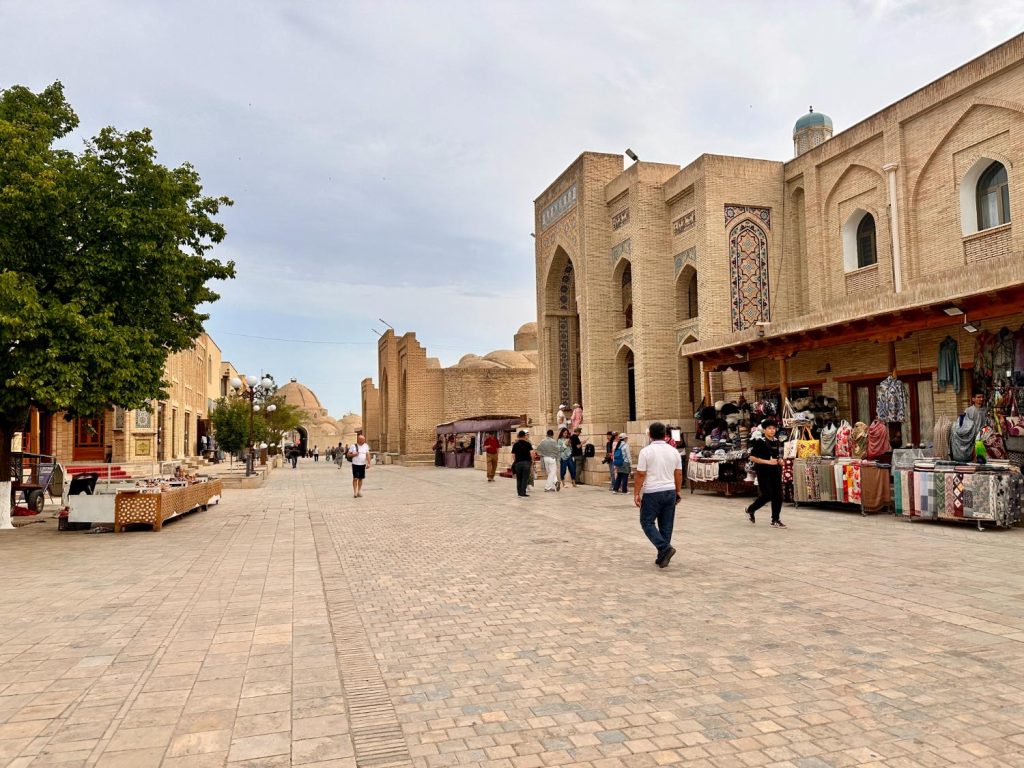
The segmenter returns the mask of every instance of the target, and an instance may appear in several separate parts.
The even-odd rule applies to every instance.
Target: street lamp
[[[261,380],[254,376],[250,375],[245,377],[246,390],[242,391],[242,379],[234,376],[229,383],[239,396],[249,401],[249,424],[247,446],[246,476],[254,475],[254,463],[253,424],[254,413],[261,410],[261,406],[255,402],[255,398],[265,396],[269,394],[274,383],[269,377],[265,377]],[[270,404],[266,406],[266,413],[273,413],[276,409],[275,404]]]

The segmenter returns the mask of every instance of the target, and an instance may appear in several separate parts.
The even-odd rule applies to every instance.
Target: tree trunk
[[[9,426],[0,424],[0,530],[13,529],[12,518],[12,479],[10,474],[11,454],[11,442],[13,431]]]

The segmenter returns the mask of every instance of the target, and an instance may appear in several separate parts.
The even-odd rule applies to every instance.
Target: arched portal
[[[546,358],[549,362],[547,389],[549,394],[545,409],[552,419],[560,404],[571,407],[574,402],[582,402],[580,335],[580,322],[577,305],[576,271],[573,262],[565,250],[559,247],[553,257],[545,287],[544,320],[545,330],[544,341]]]
[[[676,323],[697,318],[699,313],[698,290],[698,283],[696,270],[691,265],[687,265],[680,273],[676,281]]]
[[[296,426],[296,430],[299,436],[298,447],[301,455],[305,456],[309,448],[308,443],[308,431],[302,426]]]

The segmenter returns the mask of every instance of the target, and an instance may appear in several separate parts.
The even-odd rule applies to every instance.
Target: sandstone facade
[[[374,450],[406,456],[429,454],[436,439],[435,429],[438,424],[477,416],[496,415],[523,416],[530,421],[538,416],[536,324],[530,322],[521,327],[514,337],[514,349],[494,351],[482,356],[467,353],[456,365],[443,368],[437,358],[428,357],[426,350],[412,332],[398,336],[389,328],[378,341],[378,387],[368,378],[362,381],[363,420],[368,441]]]
[[[584,152],[535,200],[536,264],[541,422],[553,423],[559,403],[582,400],[589,436],[599,443],[605,430],[625,430],[641,438],[649,422],[658,419],[691,429],[697,405],[767,389],[802,387],[838,398],[849,419],[859,387],[879,382],[892,368],[921,384],[920,424],[962,411],[970,392],[940,392],[934,381],[938,344],[947,334],[959,339],[963,367],[972,365],[975,341],[962,327],[963,318],[942,311],[953,303],[991,330],[1020,327],[1024,281],[1024,226],[1024,180],[1024,36],[1018,36],[831,138],[832,122],[813,113],[800,119],[794,132],[795,159],[785,162],[703,154],[685,167],[640,161],[624,169],[622,156]],[[994,222],[979,220],[979,184],[997,171],[1001,164],[1008,181],[1008,206]]]

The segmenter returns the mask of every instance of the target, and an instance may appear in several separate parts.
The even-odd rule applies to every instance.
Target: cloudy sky
[[[887,0],[662,2],[610,0],[355,2],[318,0],[0,0],[0,88],[19,83],[37,90],[59,78],[82,121],[80,137],[92,136],[104,125],[153,128],[162,163],[193,162],[211,194],[231,196],[236,204],[221,216],[230,235],[214,255],[237,262],[238,279],[222,285],[208,327],[228,358],[243,372],[270,371],[281,382],[295,376],[315,390],[334,416],[359,408],[359,381],[376,373],[376,341],[382,318],[401,332],[411,330],[447,366],[466,353],[510,347],[515,329],[535,316],[532,201],[581,151],[635,151],[645,160],[685,164],[704,152],[788,160],[793,122],[812,104],[842,130],[1024,29],[1024,0],[977,2]]]

